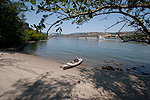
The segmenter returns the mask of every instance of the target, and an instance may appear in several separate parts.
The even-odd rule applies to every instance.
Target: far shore
[[[150,100],[150,77],[144,76],[145,75],[132,74],[124,72],[114,71],[101,70],[101,69],[88,66],[82,64],[76,67],[70,69],[64,70],[61,67],[63,64],[53,60],[38,56],[12,51],[14,52],[8,51],[4,51],[0,50],[0,100],[54,100],[71,99],[79,100],[83,99],[90,100],[104,100],[102,99],[109,100]]]

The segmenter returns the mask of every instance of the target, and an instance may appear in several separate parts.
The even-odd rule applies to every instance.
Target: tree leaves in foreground
[[[34,41],[46,39],[46,35],[41,33],[37,32],[30,28],[29,27],[25,22],[26,19],[24,18],[25,16],[23,12],[24,12],[28,10],[27,6],[24,5],[16,2],[12,2],[9,0],[4,0],[0,1],[0,48],[15,47],[13,46],[19,45],[27,41]]]
[[[134,35],[133,39],[137,40],[137,38],[136,38],[138,35],[143,36],[148,41],[149,41],[150,35],[149,29],[150,29],[150,6],[150,1],[148,0],[46,0],[42,1],[39,3],[36,2],[36,0],[25,0],[26,1],[30,1],[32,4],[37,6],[38,8],[39,9],[35,12],[37,13],[44,12],[48,12],[48,14],[43,16],[41,25],[43,25],[47,18],[48,18],[52,15],[56,15],[58,19],[53,23],[49,23],[51,24],[47,32],[47,36],[49,31],[53,26],[57,26],[58,27],[64,22],[62,21],[71,20],[73,25],[75,22],[76,24],[81,25],[86,22],[95,17],[95,16],[106,15],[106,17],[111,14],[115,14],[115,13],[123,15],[118,21],[106,29],[107,30],[120,23],[123,23],[123,25],[116,34],[118,34],[119,37],[121,37],[119,33],[120,33],[122,29],[126,26],[135,28],[136,31]],[[125,40],[123,38],[123,37],[121,39]],[[136,32],[139,31],[141,32]]]
[[[24,21],[23,23],[24,19],[20,17],[18,17],[22,14],[20,14],[21,10],[24,10],[20,8],[23,6],[18,3],[14,3],[8,0],[1,0],[0,3],[0,42],[2,47],[8,47],[21,42],[23,41],[24,37],[23,33],[24,29],[23,26],[24,28]],[[23,16],[23,13],[22,15]]]

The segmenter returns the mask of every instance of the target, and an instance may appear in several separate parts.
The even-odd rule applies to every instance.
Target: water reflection
[[[24,51],[32,50],[30,51],[35,52],[37,51],[41,48],[43,47],[47,47],[47,41],[39,41],[41,42],[37,42],[29,44],[25,49],[24,47]]]

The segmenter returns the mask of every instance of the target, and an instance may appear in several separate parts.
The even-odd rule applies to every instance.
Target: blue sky
[[[62,33],[63,34],[75,33],[82,32],[105,32],[105,29],[110,26],[117,22],[118,19],[119,21],[119,17],[123,16],[120,14],[112,14],[106,19],[108,20],[104,20],[100,21],[102,19],[106,17],[106,15],[103,15],[95,17],[88,22],[89,23],[84,23],[82,26],[81,24],[77,30],[77,25],[75,24],[71,24],[71,20],[69,21],[65,21],[61,26],[63,30]],[[38,25],[38,23],[40,22],[40,18],[41,19],[43,14],[47,14],[46,12],[42,13],[35,14],[37,13],[32,11],[30,13],[29,11],[25,13],[27,19],[26,22],[30,24],[28,25],[32,25],[34,24]],[[47,28],[48,29],[50,25],[47,25],[53,23],[57,20],[56,16],[52,15],[54,16],[49,17],[49,19],[47,19],[45,23],[48,23],[49,24],[47,24],[46,24],[46,28],[41,31],[43,32],[47,32]],[[121,28],[123,24],[118,24],[117,26],[110,28],[112,29],[107,30],[107,32],[116,32]],[[135,29],[126,26],[122,31],[132,31]],[[56,33],[56,29],[57,29],[54,25],[49,32],[50,33]],[[28,5],[30,5],[29,3]]]

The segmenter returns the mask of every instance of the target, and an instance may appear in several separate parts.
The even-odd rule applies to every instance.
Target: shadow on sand
[[[94,87],[98,89],[101,96],[104,95],[104,90],[114,93],[113,100],[146,100],[150,100],[150,78],[146,76],[139,75],[135,75],[123,72],[111,71],[105,71],[98,68],[93,68],[89,70],[85,68],[80,68],[81,76],[85,78],[83,79],[90,80],[94,85]]]
[[[121,72],[109,71],[103,71],[97,68],[88,69],[82,68],[76,68],[80,70],[80,74],[82,78],[80,83],[77,83],[79,77],[70,75],[56,77],[54,76],[54,72],[47,72],[41,75],[36,79],[32,79],[28,78],[20,79],[11,86],[15,88],[15,90],[4,92],[0,97],[8,97],[8,99],[15,100],[53,100],[72,99],[79,100],[83,99],[92,100],[103,100],[101,99],[108,100],[149,100],[150,98],[150,81],[149,77],[145,77],[136,75],[133,75]],[[94,86],[95,91],[98,91],[98,95],[94,97],[93,95],[92,98],[84,98],[78,95],[78,94],[82,94],[80,92],[73,94],[73,90],[77,84],[81,84],[81,82],[84,86],[84,84],[89,83],[93,84]],[[87,89],[88,92],[90,89],[88,90],[88,86]]]
[[[22,93],[18,95],[18,93],[16,97],[16,98],[13,99],[18,100],[57,100],[66,99],[70,99],[72,98],[72,94],[70,94],[72,90],[76,84],[76,81],[74,81],[78,79],[74,76],[69,76],[71,75],[65,76],[61,76],[56,78],[52,78],[51,75],[52,74],[54,73],[53,72],[49,72],[45,73],[46,74],[40,76],[39,78],[34,81],[30,79],[22,79],[18,81],[14,84],[13,83],[13,87],[16,87],[16,90],[12,92],[15,92],[22,91]],[[74,96],[74,98],[79,98],[76,96]]]

